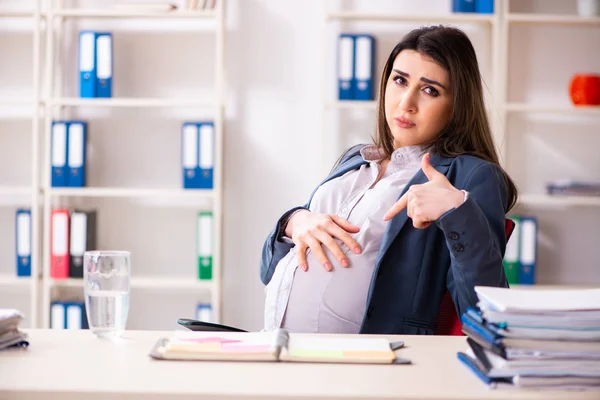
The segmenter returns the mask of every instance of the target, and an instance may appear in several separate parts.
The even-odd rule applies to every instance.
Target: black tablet
[[[237,328],[225,325],[184,318],[176,320],[178,324],[187,328],[193,331],[209,331],[232,332],[247,332],[247,331]]]

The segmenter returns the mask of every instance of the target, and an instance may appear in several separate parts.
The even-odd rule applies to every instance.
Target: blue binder
[[[55,301],[51,303],[50,316],[50,328],[59,330],[66,329],[67,318],[66,317],[66,307],[64,302],[59,301]]]
[[[494,12],[494,0],[476,0],[475,3],[475,12],[483,14],[493,14]]]
[[[65,329],[87,329],[88,327],[86,314],[84,304],[81,302],[64,302],[65,322]]]
[[[199,156],[197,173],[199,188],[206,189],[213,189],[214,159],[214,124],[211,122],[203,122],[198,124],[199,144],[199,150],[198,152]]]
[[[68,161],[67,166],[68,172],[67,185],[71,187],[84,187],[86,181],[85,177],[86,151],[87,127],[86,122],[82,121],[68,121],[68,136],[67,157]]]
[[[31,214],[30,210],[18,209],[16,213],[15,231],[17,276],[31,276]]]
[[[96,33],[92,31],[81,31],[79,37],[79,66],[80,98],[91,98],[96,97]]]
[[[354,100],[374,100],[373,85],[375,46],[375,38],[371,35],[363,34],[355,35],[355,51],[354,55],[355,61],[354,73],[355,83],[355,87]]]
[[[537,236],[538,228],[537,219],[533,217],[521,217],[520,236],[521,241],[520,258],[519,284],[535,284],[535,275],[537,255]]]
[[[338,77],[338,96],[339,100],[353,100],[356,82],[355,81],[355,64],[354,60],[355,56],[355,36],[350,34],[341,34],[338,41],[338,69],[337,73]]]
[[[80,302],[73,302],[55,301],[51,303],[51,310],[50,329],[88,329],[89,327],[84,303]]]
[[[475,12],[475,0],[453,0],[452,5],[452,10],[453,12],[464,13],[470,13]]]
[[[53,121],[51,133],[51,187],[63,187],[67,186],[67,158],[68,136],[68,123],[64,121]]]
[[[210,304],[206,304],[202,303],[204,304],[199,304],[197,305],[196,314],[196,318],[198,321],[209,322],[213,322],[213,314],[212,307]]]
[[[96,38],[96,58],[97,62],[96,77],[96,96],[100,98],[108,98],[112,97],[113,58],[112,33],[101,32],[103,33],[97,33]]]
[[[198,125],[195,123],[187,122],[182,124],[181,136],[182,140],[181,147],[181,153],[183,176],[183,187],[187,189],[194,189],[199,187],[198,174],[197,170],[199,162],[199,146]]]

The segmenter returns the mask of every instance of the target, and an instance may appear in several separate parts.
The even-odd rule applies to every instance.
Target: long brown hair
[[[450,121],[429,147],[443,157],[455,157],[460,155],[469,154],[496,164],[501,170],[508,189],[508,211],[515,205],[517,198],[517,188],[506,172],[501,168],[494,144],[488,119],[484,105],[482,81],[475,51],[467,35],[459,29],[440,25],[419,28],[411,31],[396,45],[387,60],[381,76],[378,104],[376,134],[374,141],[377,146],[383,149],[388,157],[394,152],[393,138],[387,123],[385,111],[385,97],[387,82],[397,55],[404,50],[413,50],[430,57],[448,72],[453,96],[453,111]]]

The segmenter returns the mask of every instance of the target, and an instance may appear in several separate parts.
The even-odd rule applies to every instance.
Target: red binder
[[[70,256],[69,251],[69,209],[53,209],[51,215],[51,226],[50,249],[51,262],[50,269],[50,276],[54,279],[61,279],[68,278],[69,274],[69,260]]]

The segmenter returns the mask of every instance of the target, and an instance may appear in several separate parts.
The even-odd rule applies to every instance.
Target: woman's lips
[[[398,127],[406,129],[416,126],[415,123],[414,123],[407,119],[401,117],[397,117],[393,119]]]

